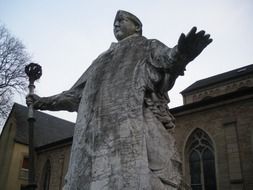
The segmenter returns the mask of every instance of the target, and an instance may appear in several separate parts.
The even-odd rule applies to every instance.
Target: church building
[[[237,69],[208,78],[196,82],[181,92],[184,101],[184,105],[171,109],[172,114],[176,117],[176,126],[175,133],[178,149],[181,155],[183,163],[183,173],[188,184],[191,184],[192,189],[196,190],[200,189],[205,190],[248,190],[253,189],[253,95],[253,64],[245,67]]]
[[[253,190],[253,74],[253,65],[249,65],[244,67],[197,81],[181,92],[184,104],[170,110],[176,119],[176,127],[173,132],[175,136],[179,153],[182,159],[182,170],[186,183],[190,185],[193,190]],[[36,182],[38,186],[37,190],[60,190],[64,184],[64,177],[67,171],[74,128],[74,123],[66,121],[38,111],[35,112],[36,123],[34,135],[36,156],[35,161]],[[27,183],[28,161],[28,125],[26,120],[27,116],[27,107],[15,103],[5,124],[0,137],[0,190],[23,190]]]

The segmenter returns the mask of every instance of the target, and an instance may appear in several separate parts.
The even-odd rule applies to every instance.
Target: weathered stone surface
[[[160,60],[158,56],[161,58],[169,57],[171,50],[156,40],[148,40],[144,37],[140,36],[136,36],[124,40],[112,45],[110,49],[92,63],[96,66],[91,73],[87,73],[89,76],[86,82],[80,103],[75,131],[69,170],[66,179],[68,181],[64,189],[78,189],[79,185],[87,189],[163,189],[167,186],[165,183],[179,184],[181,179],[178,165],[179,159],[176,154],[176,150],[174,144],[174,138],[171,134],[167,133],[164,125],[156,116],[161,112],[168,121],[163,122],[171,123],[172,118],[169,114],[165,115],[168,110],[150,109],[146,101],[151,101],[155,104],[165,107],[168,102],[165,95],[166,91],[161,91],[154,96],[151,92],[155,92],[156,82],[160,81],[165,84],[164,88],[168,88],[168,85],[174,82],[174,77],[166,76],[171,74],[165,72],[161,74],[158,68],[154,67],[156,60]],[[157,57],[152,59],[150,55],[156,51]],[[166,54],[159,54],[162,50],[167,49]],[[152,49],[155,43],[156,48]]]
[[[183,33],[178,41],[178,45],[171,49],[157,40],[149,40],[142,36],[141,23],[137,17],[124,11],[119,11],[114,22],[114,33],[119,42],[112,43],[111,47],[97,58],[90,67],[70,90],[55,96],[44,98],[37,98],[34,107],[40,109],[79,111],[76,124],[69,165],[64,190],[164,190],[181,189],[181,163],[176,150],[174,136],[166,129],[172,129],[174,125],[174,118],[169,112],[167,105],[169,101],[167,93],[173,86],[176,79],[179,75],[183,75],[186,65],[198,55],[212,40],[202,31],[197,34],[195,26],[186,37]]]

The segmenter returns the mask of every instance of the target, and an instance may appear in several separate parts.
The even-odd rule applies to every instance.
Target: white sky
[[[33,62],[37,62],[42,66],[43,72],[42,78],[36,84],[36,93],[41,96],[47,96],[56,94],[69,89],[91,63],[99,54],[107,49],[112,41],[116,41],[113,35],[112,28],[113,23],[116,12],[120,9],[131,12],[140,18],[143,24],[143,34],[148,38],[154,38],[161,41],[170,47],[176,45],[179,36],[182,32],[187,33],[193,25],[210,33],[213,39],[213,43],[204,50],[201,55],[188,65],[185,76],[178,79],[173,89],[169,93],[171,100],[170,107],[173,107],[182,105],[182,98],[179,93],[184,89],[196,81],[217,74],[248,65],[253,63],[252,49],[253,39],[253,0],[247,0],[151,0],[105,0],[107,1],[90,0],[0,0],[0,22],[6,25],[10,32],[22,41],[33,58]],[[65,112],[53,114],[55,115],[75,122],[75,114],[69,114]],[[15,101],[21,104],[25,105],[25,97],[16,96]]]

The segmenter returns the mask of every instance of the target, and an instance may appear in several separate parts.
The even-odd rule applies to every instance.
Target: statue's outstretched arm
[[[176,76],[180,75],[184,75],[184,73],[186,65],[198,56],[212,41],[209,34],[207,34],[202,30],[198,32],[196,27],[193,27],[187,35],[183,33],[181,34],[179,38],[178,43],[175,47],[171,49],[170,54],[171,61],[173,66],[172,66],[171,70],[175,75]]]
[[[200,54],[212,41],[209,34],[206,34],[204,30],[197,32],[197,27],[193,27],[187,35],[182,33],[180,37],[176,46],[172,48],[168,48],[167,46],[156,40],[151,40],[151,64],[153,66],[159,70],[163,73],[163,79],[160,84],[160,91],[165,92],[170,90],[173,86],[176,80],[179,75],[184,75],[185,68],[189,62],[190,62]]]
[[[59,94],[53,96],[47,97],[40,97],[36,95],[30,95],[26,98],[27,104],[33,103],[33,105],[34,109],[43,110],[58,111],[63,110],[72,112],[77,111],[78,111],[78,109],[81,98],[83,88],[79,87],[75,88],[68,91],[65,91]]]

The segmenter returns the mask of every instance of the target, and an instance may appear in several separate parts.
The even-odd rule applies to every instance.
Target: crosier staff
[[[29,103],[28,106],[28,118],[27,120],[29,124],[29,173],[28,184],[26,189],[29,190],[35,190],[37,186],[35,182],[35,175],[34,156],[34,140],[33,142],[34,125],[35,119],[34,114],[33,103]],[[29,78],[29,84],[28,86],[29,92],[28,96],[34,94],[34,91],[35,87],[34,82],[41,77],[42,73],[42,71],[41,66],[35,63],[31,63],[25,67],[25,72]]]

